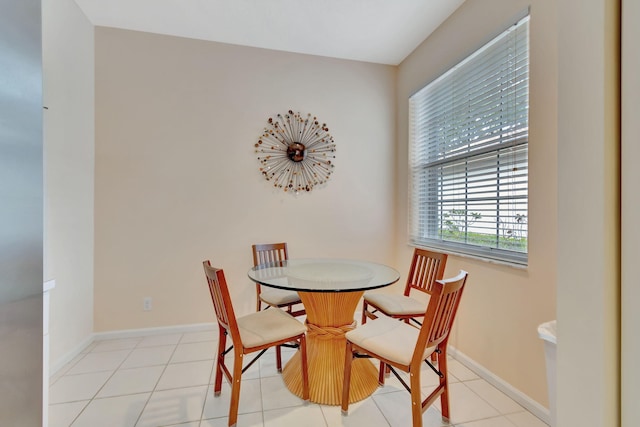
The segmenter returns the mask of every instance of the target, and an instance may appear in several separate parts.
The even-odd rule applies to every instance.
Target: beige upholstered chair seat
[[[448,254],[419,248],[415,248],[404,292],[400,296],[386,293],[368,293],[364,295],[361,324],[365,324],[368,319],[376,319],[380,313],[406,322],[413,321],[420,324],[416,317],[424,317],[434,281],[443,279]]]
[[[416,345],[420,331],[421,330],[408,324],[388,317],[380,317],[346,333],[346,337],[349,341],[358,346],[369,350],[373,353],[386,359],[402,365],[409,365],[411,361]],[[425,348],[423,359],[427,357],[435,350],[435,346]]]
[[[274,307],[270,309],[250,314],[237,319],[238,328],[240,333],[241,341],[245,347],[250,348],[264,345],[271,342],[276,342],[289,337],[298,335],[307,331],[305,325],[282,310]]]
[[[273,306],[285,306],[291,304],[300,303],[300,297],[296,291],[291,291],[273,288],[263,287],[261,292],[259,295],[260,299],[267,304]]]
[[[423,316],[426,310],[427,302],[422,302],[408,296],[394,294],[368,293],[364,297],[367,302],[377,307],[388,316]]]

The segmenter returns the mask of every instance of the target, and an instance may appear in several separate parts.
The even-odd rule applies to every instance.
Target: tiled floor
[[[217,332],[213,331],[151,336],[95,342],[80,355],[50,379],[49,427],[151,427],[170,426],[193,427],[226,427],[230,389],[225,381],[221,396],[214,398],[212,389],[214,349],[217,343]],[[411,425],[410,396],[393,376],[367,400],[350,405],[349,416],[343,417],[339,407],[305,403],[289,392],[275,368],[275,355],[271,350],[243,375],[238,427],[333,427],[337,426],[406,427]],[[438,401],[423,414],[424,427],[547,427],[544,423],[458,362],[453,360],[449,363],[452,421],[448,423],[442,421]],[[422,384],[426,393],[437,378],[425,365]],[[293,351],[283,350],[283,359],[288,359]]]

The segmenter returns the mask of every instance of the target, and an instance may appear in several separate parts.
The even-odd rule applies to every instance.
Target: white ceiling
[[[452,13],[462,4],[465,0],[75,0],[88,18],[94,25],[134,30],[256,47],[377,63],[397,65]]]

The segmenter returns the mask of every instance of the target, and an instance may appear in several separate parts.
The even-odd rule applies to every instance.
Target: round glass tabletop
[[[285,261],[264,264],[251,268],[248,273],[250,279],[262,285],[282,289],[306,292],[340,292],[361,291],[378,288],[390,285],[398,281],[400,276],[395,269],[379,263],[358,260],[344,259],[294,259]]]

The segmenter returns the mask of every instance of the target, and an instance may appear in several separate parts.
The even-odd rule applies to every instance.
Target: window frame
[[[464,256],[469,256],[523,266],[528,265],[528,213],[529,191],[528,167],[529,129],[528,117],[529,107],[529,16],[528,11],[518,21],[456,65],[409,97],[409,188],[408,227],[409,245],[416,247],[429,247]],[[448,109],[454,110],[465,101],[473,96],[464,91],[464,95],[450,102],[447,93],[436,85],[446,86],[464,72],[475,73],[479,70],[504,68],[503,63],[487,61],[481,54],[492,60],[491,46],[510,43],[512,39],[517,39],[518,47],[526,46],[524,53],[526,63],[518,63],[518,56],[507,69],[498,73],[500,78],[506,81],[510,72],[520,73],[507,92],[514,97],[512,122],[491,122],[482,118],[482,131],[496,125],[501,129],[511,129],[514,134],[500,130],[495,143],[493,136],[482,139],[466,139],[454,130],[446,133],[452,124],[478,121],[479,112],[468,107],[467,117],[455,116]],[[495,197],[485,197],[487,206],[495,202],[495,228],[487,226],[487,230],[495,231],[496,246],[468,243],[469,227],[467,219],[471,211],[465,203],[464,216],[464,237],[467,242],[449,240],[443,237],[445,212],[444,208],[443,183],[448,179],[450,188],[460,188],[462,184],[456,183],[456,174],[433,176],[437,169],[456,162],[465,162],[465,172],[469,162],[482,155],[489,159],[493,152],[496,157],[494,164],[486,160],[491,167],[496,166],[495,174],[476,169],[481,179],[495,182]],[[505,152],[513,154],[512,170],[516,172],[512,181],[519,185],[510,196],[500,196],[502,175],[500,156]],[[506,223],[501,216],[502,202],[509,200],[517,207],[511,212],[519,212],[507,220],[513,229],[501,229]],[[449,118],[441,122],[439,131],[424,130],[436,126],[426,123],[434,116],[441,115],[442,111],[449,112]],[[464,197],[458,199],[467,203],[475,198],[467,196],[471,187],[465,177]],[[500,246],[509,242],[516,242],[512,247],[521,246],[524,239],[524,249],[513,250]],[[500,93],[489,92],[489,98],[502,98]],[[429,96],[436,98],[429,104],[421,98]],[[423,101],[416,112],[414,102]],[[504,54],[494,55],[502,60],[508,57]],[[514,233],[501,238],[501,232]],[[480,88],[468,83],[467,87],[474,89]],[[424,137],[428,133],[441,135]],[[501,109],[492,106],[491,111]],[[477,68],[478,63],[485,68]],[[455,213],[449,209],[448,214]]]

